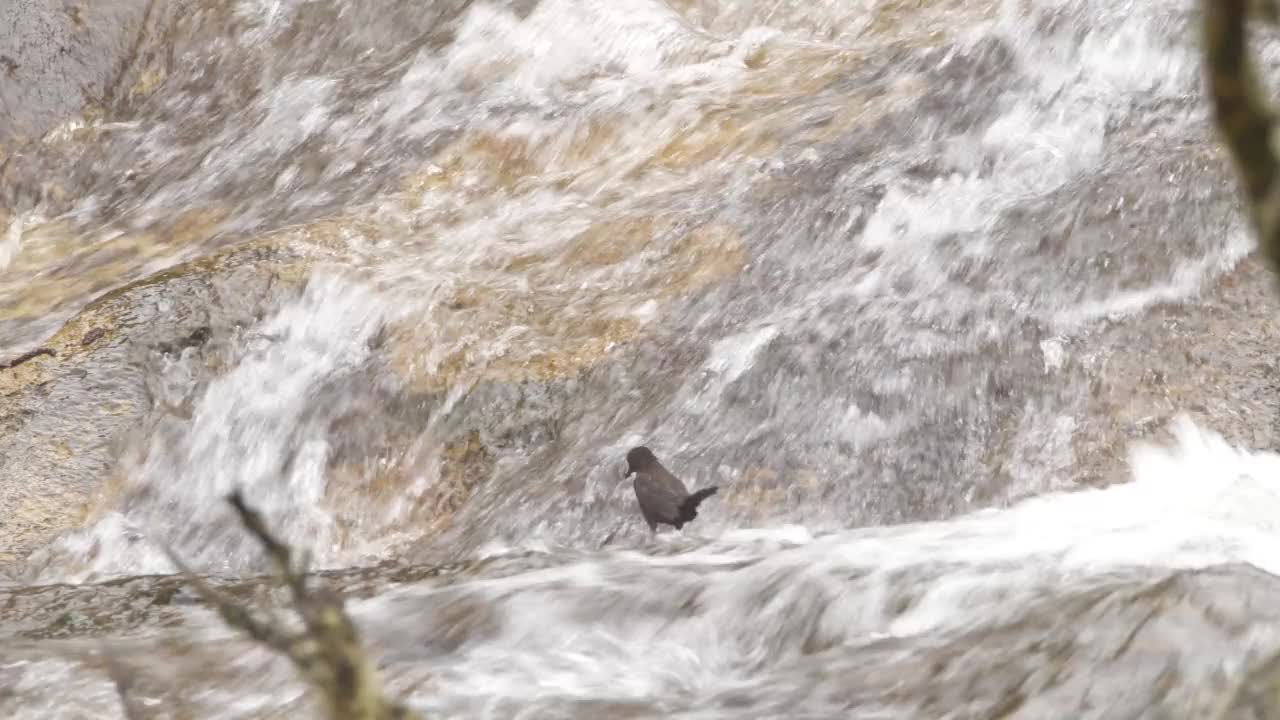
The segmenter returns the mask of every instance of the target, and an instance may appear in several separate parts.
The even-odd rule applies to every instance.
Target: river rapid
[[[391,691],[431,718],[1199,718],[1209,716],[1247,669],[1280,646],[1280,371],[1275,283],[1258,261],[1203,94],[1195,2],[1100,0],[919,1],[541,0],[112,0],[100,3],[8,1],[0,16],[0,715],[15,718],[297,718],[313,710],[289,663],[227,629],[173,577],[165,546],[241,598],[280,604],[257,578],[267,566],[221,498],[238,487],[286,541],[308,548],[322,581],[342,590]],[[623,472],[626,449],[644,443],[691,486],[719,485],[690,526],[649,536]],[[1263,65],[1280,74],[1280,47],[1265,42]]]

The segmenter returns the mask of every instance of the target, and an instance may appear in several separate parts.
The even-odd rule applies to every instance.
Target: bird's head
[[[624,475],[624,478],[636,472],[642,471],[658,463],[657,458],[649,448],[643,446],[639,446],[631,449],[626,455],[627,465]]]

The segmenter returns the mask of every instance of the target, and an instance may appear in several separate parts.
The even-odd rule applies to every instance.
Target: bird
[[[697,517],[697,507],[704,500],[717,492],[718,486],[707,487],[690,494],[682,481],[666,469],[648,447],[638,446],[629,450],[626,456],[627,465],[624,478],[634,475],[634,488],[641,512],[651,531],[656,534],[658,524],[670,525],[679,530]]]

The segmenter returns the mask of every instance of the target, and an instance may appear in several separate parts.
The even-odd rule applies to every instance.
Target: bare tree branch
[[[278,623],[273,617],[266,621],[261,621],[248,609],[237,605],[235,600],[209,585],[201,579],[167,546],[165,550],[171,560],[204,601],[216,609],[226,624],[247,634],[256,641],[283,653],[287,653],[291,640],[283,633],[275,629]]]
[[[227,498],[246,528],[264,547],[273,564],[276,576],[289,590],[292,604],[304,623],[303,633],[292,635],[274,618],[265,621],[195,576],[176,554],[166,548],[169,556],[200,596],[216,609],[225,622],[259,642],[289,657],[309,685],[322,697],[327,717],[331,720],[406,720],[417,717],[402,705],[384,698],[376,669],[361,648],[357,630],[345,611],[342,598],[335,593],[307,588],[305,563],[295,563],[292,550],[272,535],[260,513],[247,506],[238,490]]]
[[[104,643],[100,647],[100,654],[105,671],[115,687],[122,709],[127,720],[148,720],[150,716],[144,707],[133,696],[133,689],[136,678],[119,660],[114,650]]]
[[[1280,274],[1280,189],[1276,182],[1280,162],[1272,139],[1276,136],[1276,116],[1264,98],[1247,44],[1247,21],[1251,11],[1263,11],[1264,19],[1276,17],[1273,3],[1247,0],[1204,0],[1201,4],[1203,15],[1203,38],[1208,84],[1217,126],[1231,154],[1240,176],[1251,219],[1260,249],[1274,270]]]

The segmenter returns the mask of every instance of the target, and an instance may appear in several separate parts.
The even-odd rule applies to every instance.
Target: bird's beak
[[[624,469],[622,477],[625,479],[630,476],[632,472],[630,466],[625,466]]]

